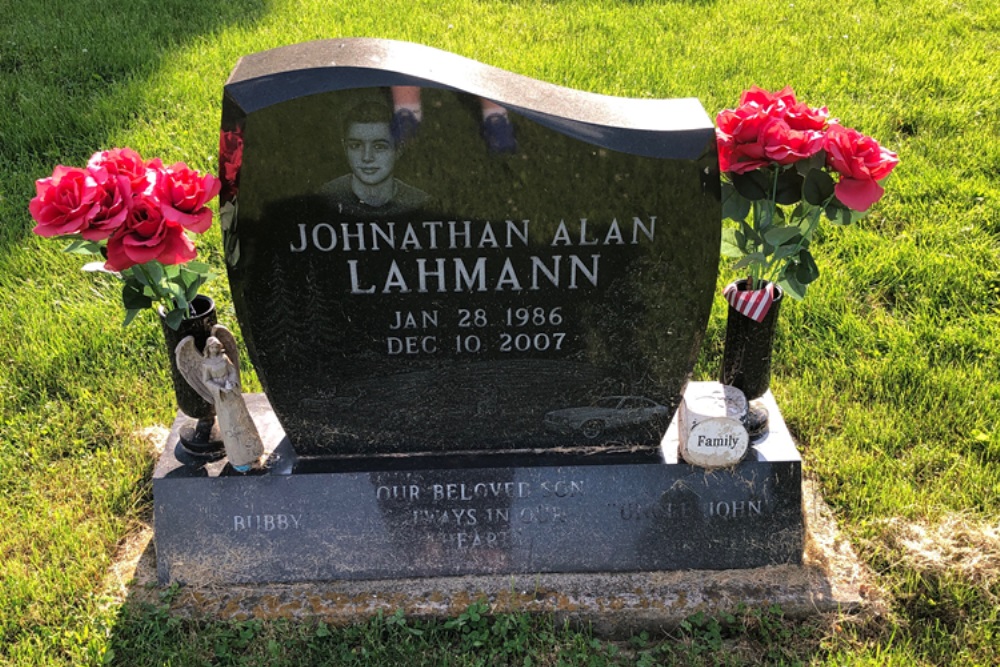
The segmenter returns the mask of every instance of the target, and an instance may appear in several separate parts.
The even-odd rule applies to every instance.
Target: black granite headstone
[[[173,430],[153,477],[157,557],[160,581],[217,583],[529,573],[743,568],[802,561],[801,460],[773,402],[770,433],[736,467],[709,471],[679,461],[676,409],[699,348],[715,289],[721,220],[714,128],[697,100],[625,100],[566,90],[417,45],[375,40],[336,40],[288,47],[242,59],[225,89],[221,159],[223,235],[231,285],[243,336],[267,394],[247,397],[269,456],[253,475],[235,475],[224,462],[187,461]]]
[[[230,282],[243,336],[266,393],[297,454],[304,457],[438,452],[555,451],[625,447],[656,451],[694,365],[715,289],[721,217],[713,124],[697,100],[636,100],[612,98],[560,88],[423,46],[379,40],[355,39],[308,43],[244,57],[225,86],[221,159],[223,228]],[[400,111],[404,98],[415,115]]]

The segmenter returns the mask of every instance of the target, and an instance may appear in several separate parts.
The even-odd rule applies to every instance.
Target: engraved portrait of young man
[[[430,198],[428,194],[395,178],[393,172],[403,149],[394,138],[391,129],[392,110],[387,106],[376,101],[360,103],[348,111],[343,120],[343,146],[351,172],[326,183],[320,189],[320,193],[329,202],[332,211],[345,216],[380,219],[408,214],[425,206]]]

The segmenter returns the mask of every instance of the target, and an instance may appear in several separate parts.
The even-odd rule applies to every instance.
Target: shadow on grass
[[[108,138],[142,119],[144,91],[172,54],[194,40],[236,24],[251,23],[265,15],[267,0],[173,0],[169,2],[141,1],[110,3],[93,0],[54,3],[47,0],[20,0],[6,6],[0,19],[0,214],[0,252],[5,252],[31,229],[26,203],[34,193],[33,181],[50,173],[55,163],[82,164],[95,151],[105,147]]]

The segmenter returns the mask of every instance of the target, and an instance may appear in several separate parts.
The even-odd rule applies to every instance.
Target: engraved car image
[[[594,439],[609,431],[620,430],[659,421],[666,422],[671,415],[668,408],[648,398],[637,396],[610,396],[598,399],[592,406],[568,408],[549,412],[544,416],[544,423],[548,431],[563,434],[580,433],[588,439]]]

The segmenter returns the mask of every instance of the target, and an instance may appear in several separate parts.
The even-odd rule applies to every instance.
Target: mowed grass
[[[673,2],[388,0],[378,3],[173,0],[167,3],[23,0],[0,7],[0,283],[6,296],[0,328],[0,662],[19,665],[140,664],[951,664],[988,665],[1000,662],[1000,538],[1000,381],[1000,251],[1000,113],[995,92],[1000,74],[1000,11],[994,3],[936,0],[843,2],[746,0]],[[841,527],[888,595],[891,613],[884,618],[790,623],[776,610],[746,610],[729,618],[697,618],[671,635],[609,645],[539,618],[463,616],[449,626],[383,618],[341,631],[318,624],[194,622],[173,617],[162,607],[125,606],[111,596],[104,577],[117,547],[149,515],[151,455],[141,431],[172,420],[173,407],[160,330],[148,313],[123,330],[116,284],[79,271],[80,261],[59,252],[60,243],[33,238],[27,208],[34,182],[57,164],[82,164],[94,150],[120,145],[214,171],[222,85],[240,55],[295,42],[343,36],[372,36],[421,42],[542,80],[600,93],[636,97],[698,96],[710,114],[734,104],[747,86],[794,86],[800,97],[896,149],[902,160],[873,214],[852,228],[826,228],[814,249],[822,274],[804,302],[783,304],[772,388],[802,448],[806,467],[834,508]],[[713,379],[720,357],[725,308],[718,298],[695,375]],[[228,324],[236,324],[224,277],[206,286]],[[222,272],[220,241],[215,229],[201,243],[202,254]],[[734,276],[724,265],[719,287]]]

